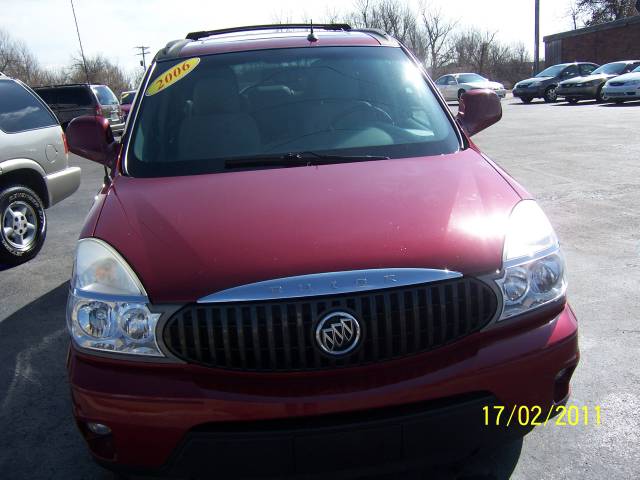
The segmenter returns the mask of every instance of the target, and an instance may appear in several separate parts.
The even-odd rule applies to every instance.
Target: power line
[[[137,46],[133,48],[140,49],[140,53],[135,54],[142,57],[141,66],[143,66],[144,70],[146,70],[146,55],[150,53],[149,51],[149,47],[147,46]]]
[[[75,25],[79,42],[83,65],[86,77],[87,84],[91,83],[89,79],[89,76],[84,53],[80,34],[76,15],[73,3],[73,0],[70,0],[71,5],[74,18]]]

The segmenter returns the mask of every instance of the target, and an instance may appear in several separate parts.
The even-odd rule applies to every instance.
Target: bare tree
[[[583,10],[579,7],[576,0],[571,0],[571,1],[567,8],[565,15],[567,17],[571,20],[574,30],[578,28],[578,23],[582,21],[583,14]]]
[[[86,74],[81,57],[77,57],[73,58],[73,63],[68,74],[69,80],[74,83],[82,83],[87,82],[87,73],[89,83],[102,84],[109,86],[116,95],[120,95],[122,92],[130,89],[130,84],[128,76],[121,67],[108,59],[101,54],[98,54],[91,57],[86,57],[86,65],[87,71]]]
[[[431,9],[427,3],[421,3],[420,8],[420,13],[426,46],[429,56],[429,64],[431,75],[437,76],[442,66],[451,62],[455,55],[455,49],[451,41],[452,35],[457,26],[458,21],[445,18],[440,9]]]

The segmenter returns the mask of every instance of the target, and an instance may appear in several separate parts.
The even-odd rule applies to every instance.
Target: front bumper
[[[568,87],[559,85],[556,90],[557,95],[561,97],[569,98],[584,99],[592,99],[596,98],[598,89],[600,85],[589,86],[575,87]]]
[[[521,98],[539,98],[543,97],[544,93],[544,87],[540,86],[541,87],[525,88],[521,88],[513,89],[512,93],[514,97]]]
[[[619,100],[623,99],[628,100],[636,100],[640,99],[640,85],[634,85],[624,86],[615,86],[604,87],[603,91],[604,95],[607,100]]]
[[[417,459],[426,460],[424,443],[437,438],[434,457],[446,462],[450,456],[514,434],[513,430],[497,430],[483,425],[482,406],[490,404],[547,407],[567,401],[568,378],[559,386],[555,376],[564,369],[572,370],[578,362],[577,322],[569,306],[557,305],[508,325],[477,333],[449,346],[428,353],[375,366],[299,374],[258,374],[229,372],[190,365],[136,363],[93,357],[71,348],[68,363],[74,414],[95,458],[108,468],[163,473],[193,474],[204,469],[219,473],[232,464],[234,474],[277,476],[314,474],[327,469],[352,472],[405,466]],[[88,432],[86,422],[97,422],[110,426],[112,434],[101,438]],[[346,460],[335,452],[354,451]]]
[[[79,188],[81,177],[81,169],[78,167],[68,167],[60,171],[51,174],[44,177],[49,198],[48,199],[48,206],[50,207],[71,195]]]

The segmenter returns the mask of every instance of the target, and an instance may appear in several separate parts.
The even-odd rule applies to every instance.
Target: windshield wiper
[[[383,160],[390,159],[385,156],[363,155],[357,156],[339,155],[321,154],[309,151],[303,152],[294,152],[278,155],[261,155],[246,157],[230,158],[225,160],[225,168],[228,169],[273,166],[281,166],[286,167],[319,165],[368,161]]]

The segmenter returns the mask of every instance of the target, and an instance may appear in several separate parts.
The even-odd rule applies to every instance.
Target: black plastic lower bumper
[[[479,448],[501,443],[525,435],[531,428],[486,426],[483,407],[495,404],[495,398],[490,395],[478,394],[459,398],[353,414],[230,425],[204,425],[189,433],[178,448],[169,464],[161,471],[153,474],[172,477],[241,478],[324,478],[330,473],[332,479],[379,473],[393,473],[428,465],[450,464],[468,457]],[[107,468],[122,470],[119,466],[102,464]]]

